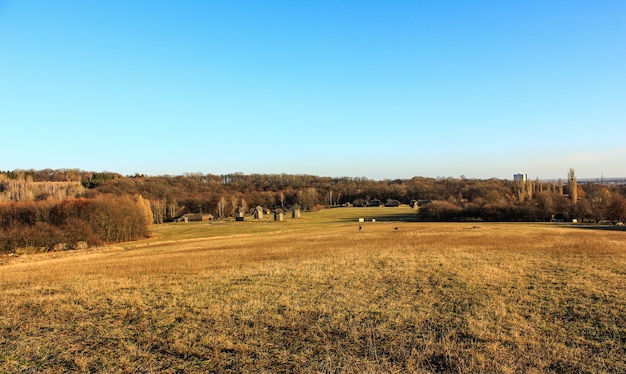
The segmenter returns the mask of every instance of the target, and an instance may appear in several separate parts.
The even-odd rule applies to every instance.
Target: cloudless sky
[[[150,175],[197,173],[289,173],[386,179],[442,176],[509,179],[520,170],[532,178],[566,178],[571,167],[579,178],[626,176],[626,1],[396,1],[303,1],[138,1],[0,1],[0,170],[62,168]]]

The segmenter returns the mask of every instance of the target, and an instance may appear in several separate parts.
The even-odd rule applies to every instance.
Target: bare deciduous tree
[[[569,187],[569,191],[573,204],[576,204],[578,199],[578,190],[577,181],[574,170],[573,168],[570,168],[568,173]]]
[[[154,223],[158,224],[162,224],[164,221],[166,217],[166,202],[163,200],[158,199],[160,200],[155,200],[151,201]]]
[[[245,211],[243,212],[247,212],[248,210],[248,206],[246,201],[245,198],[242,197],[241,202],[241,208]]]
[[[178,206],[176,199],[174,199],[168,203],[168,208],[167,217],[168,219],[172,219],[175,218],[177,214]]]
[[[232,216],[235,216],[236,211],[237,207],[237,200],[238,200],[236,195],[232,195],[234,196],[231,196],[232,214]]]
[[[218,202],[217,204],[217,208],[218,218],[224,218],[226,204],[226,200],[224,196],[222,196]]]

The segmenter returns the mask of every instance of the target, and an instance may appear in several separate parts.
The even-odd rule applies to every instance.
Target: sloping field
[[[20,257],[0,265],[0,372],[165,372],[178,373],[209,372],[414,373],[443,372],[626,372],[626,231],[585,230],[566,226],[531,224],[439,223],[406,222],[412,216],[408,210],[346,208],[307,214],[300,220],[165,224],[155,228],[154,238],[120,247]],[[360,231],[357,217],[369,218]]]

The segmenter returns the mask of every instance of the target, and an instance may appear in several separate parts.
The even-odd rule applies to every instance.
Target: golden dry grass
[[[501,224],[377,222],[363,224],[364,232],[358,232],[358,224],[325,218],[317,220],[313,214],[298,228],[297,223],[240,234],[193,239],[185,235],[178,243],[174,234],[127,246],[50,255],[24,256],[0,267],[0,372],[259,372],[362,373],[495,372],[626,372],[626,233],[534,224]]]

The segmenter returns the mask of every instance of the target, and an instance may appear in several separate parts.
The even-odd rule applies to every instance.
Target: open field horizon
[[[153,226],[154,235],[150,239],[94,249],[4,258],[0,271],[0,372],[271,372],[353,373],[358,372],[626,372],[626,232],[615,230],[584,230],[573,225],[500,223],[447,223],[409,222],[408,208],[342,208],[304,214],[301,220],[269,221],[173,223]]]

